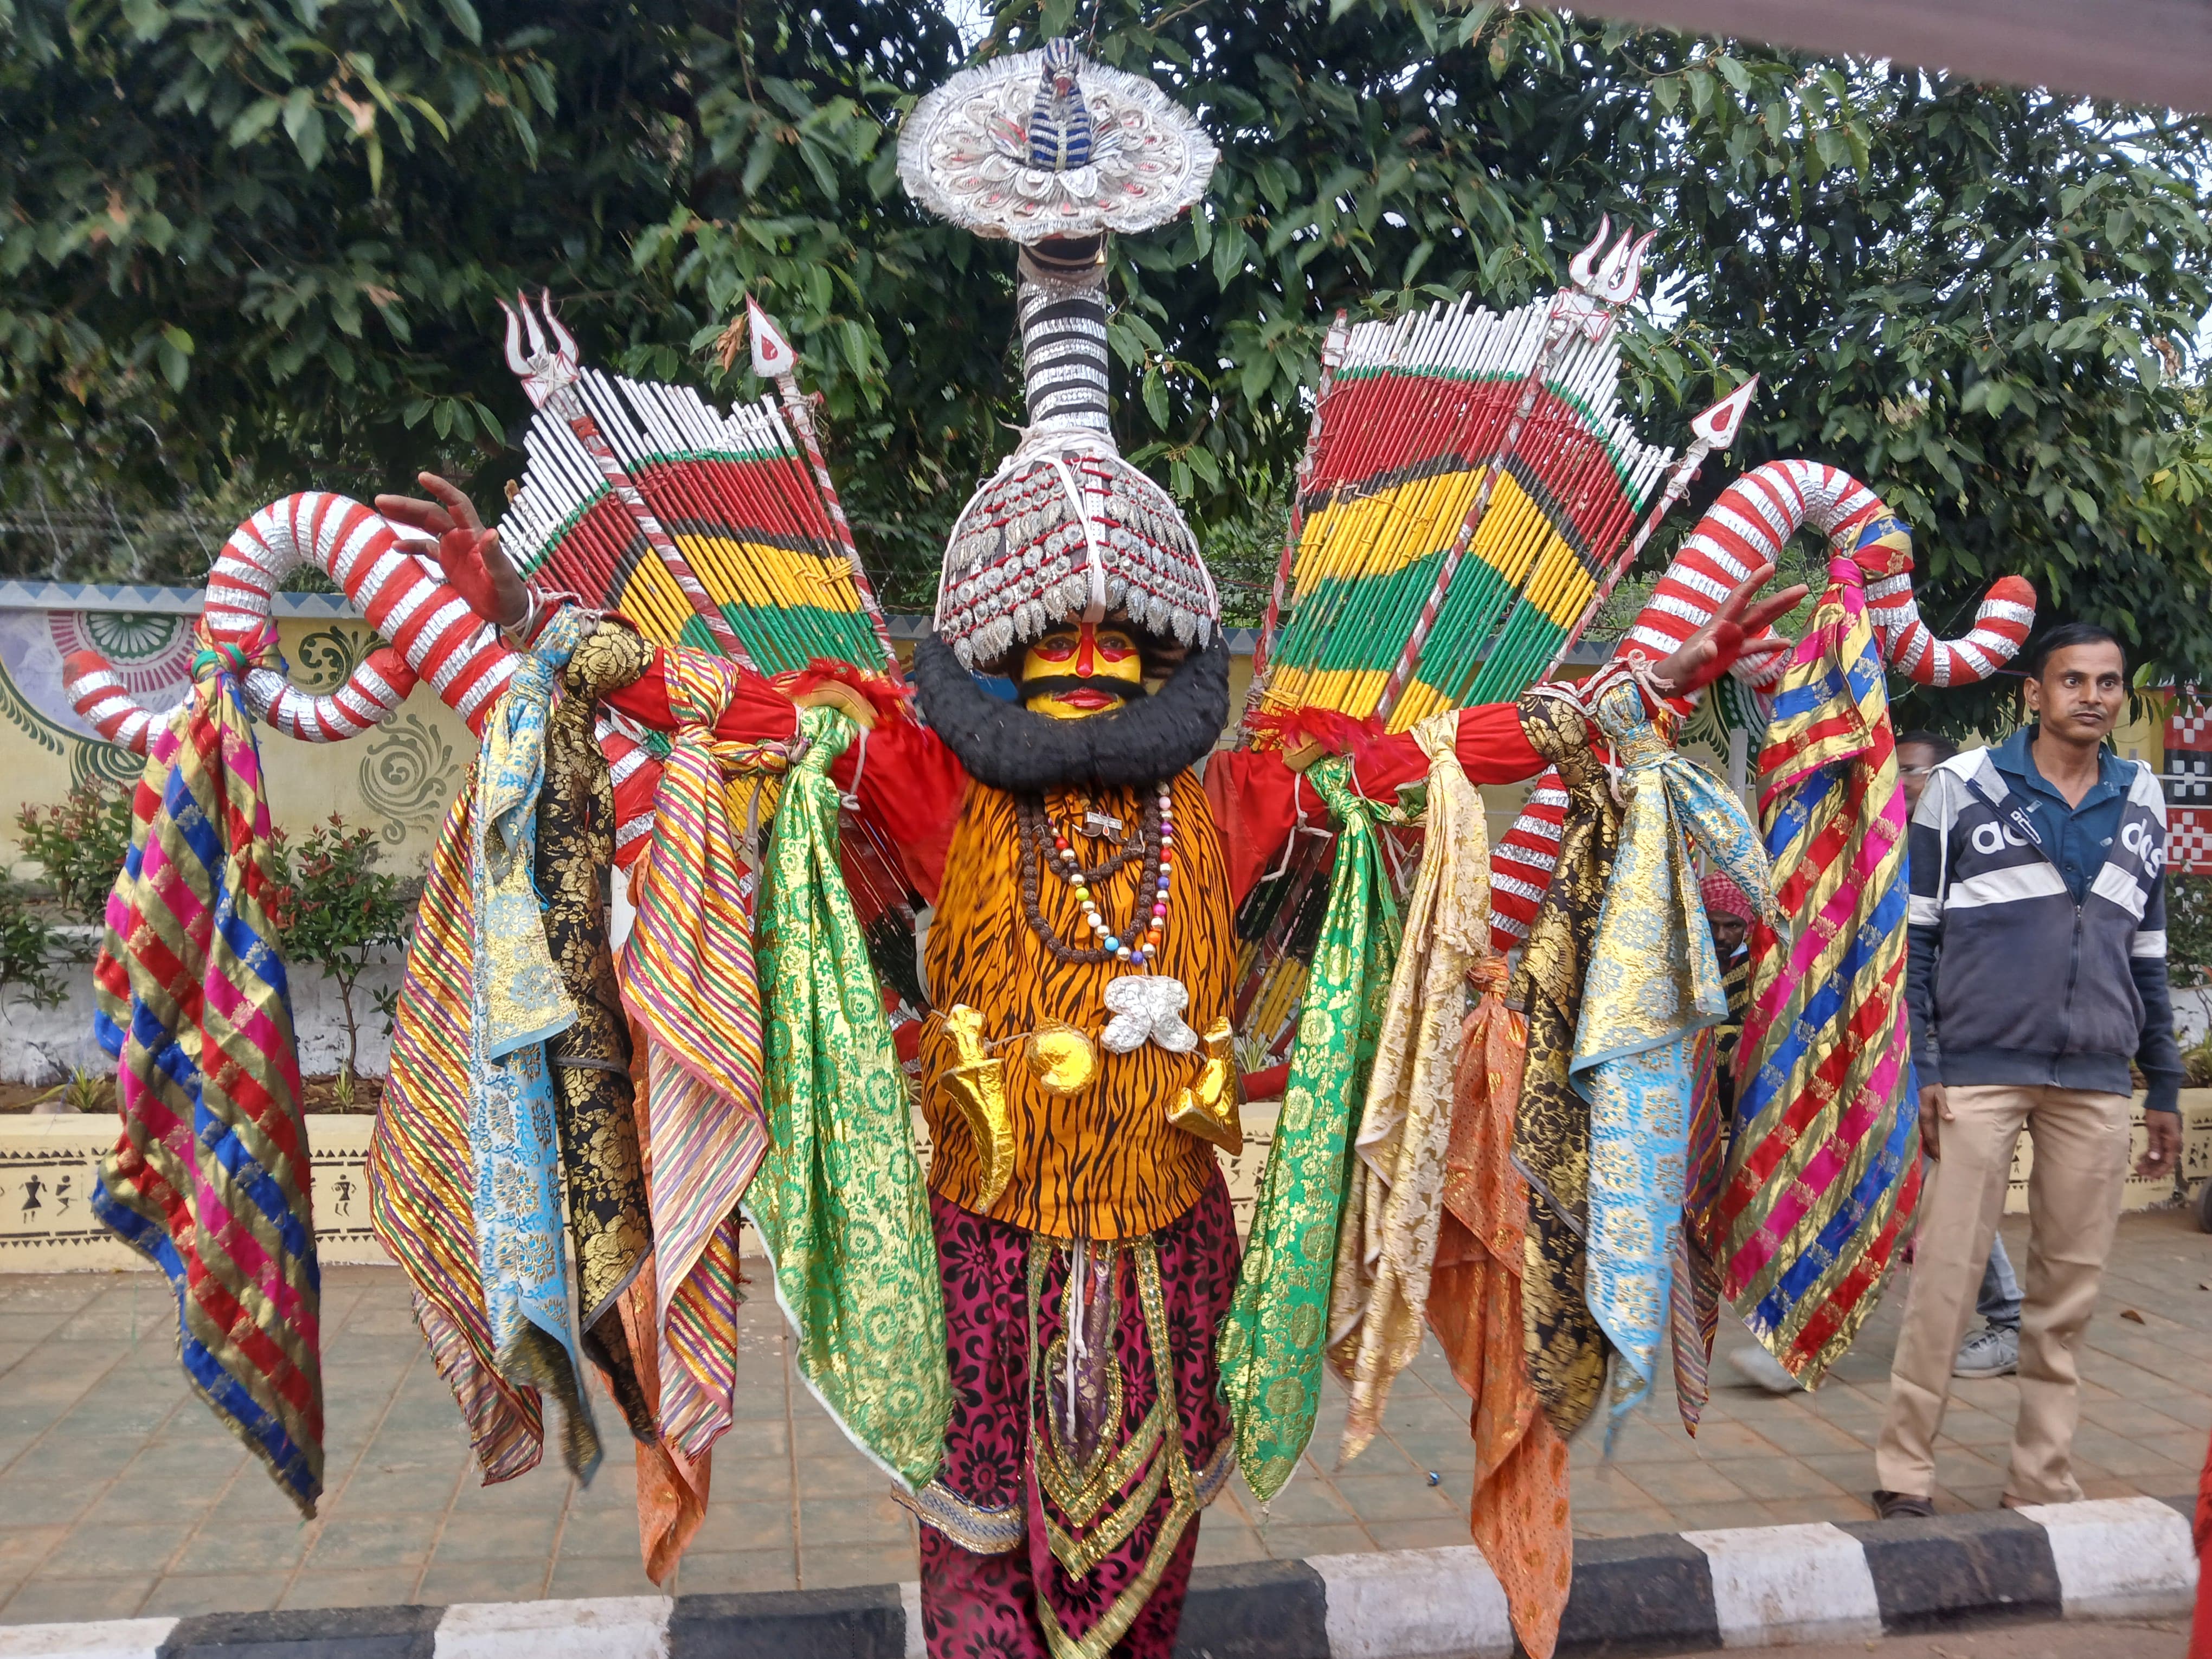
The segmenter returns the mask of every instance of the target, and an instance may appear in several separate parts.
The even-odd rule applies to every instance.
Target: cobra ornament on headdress
[[[1118,454],[1109,421],[1104,235],[1163,224],[1202,196],[1218,153],[1193,118],[1147,81],[1088,62],[1064,39],[963,72],[918,102],[901,133],[898,166],[908,192],[935,214],[979,234],[1020,244],[1018,308],[1029,421],[1019,445],[967,502],[949,538],[935,616],[937,630],[966,667],[988,666],[1058,622],[1123,611],[1139,629],[1184,646],[1205,645],[1218,623],[1218,598],[1188,526],[1168,494]]]

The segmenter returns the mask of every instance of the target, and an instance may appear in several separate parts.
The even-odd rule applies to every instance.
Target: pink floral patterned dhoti
[[[932,1194],[955,1398],[940,1474],[913,1501],[921,1518],[921,1598],[930,1659],[1170,1659],[1187,1589],[1200,1510],[1218,1492],[1231,1468],[1231,1443],[1219,1389],[1214,1334],[1228,1306],[1239,1255],[1230,1204],[1219,1175],[1180,1219],[1140,1241],[1071,1245],[976,1215]]]

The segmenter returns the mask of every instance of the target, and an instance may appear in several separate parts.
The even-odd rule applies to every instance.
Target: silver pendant
[[[1170,1053],[1186,1054],[1197,1048],[1198,1034],[1181,1018],[1189,1001],[1188,989],[1180,980],[1164,975],[1141,974],[1119,977],[1109,982],[1103,996],[1107,1007],[1113,1015],[1099,1040],[1110,1053],[1131,1054],[1149,1040]]]
[[[1093,809],[1085,811],[1080,827],[1084,834],[1093,838],[1118,838],[1124,831],[1124,821],[1121,818]]]

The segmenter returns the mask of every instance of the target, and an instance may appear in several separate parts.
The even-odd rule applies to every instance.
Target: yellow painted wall
[[[386,726],[348,742],[317,745],[291,739],[265,726],[257,728],[276,825],[295,839],[331,813],[380,830],[387,867],[410,874],[421,867],[445,811],[458,791],[477,744],[460,719],[422,685]],[[0,808],[4,808],[5,860],[13,874],[27,878],[36,871],[21,864],[12,823],[18,806],[59,802],[82,775],[118,778],[131,774],[137,763],[110,746],[78,736],[47,719],[10,684],[0,708]],[[334,689],[376,640],[364,622],[288,619],[278,623],[280,644],[295,683],[318,692]]]

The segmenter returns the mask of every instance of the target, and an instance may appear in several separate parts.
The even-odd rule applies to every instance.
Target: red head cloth
[[[1704,878],[1699,892],[1704,908],[1709,914],[1717,912],[1734,916],[1748,923],[1753,919],[1753,907],[1747,896],[1725,875],[1717,872]]]

